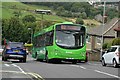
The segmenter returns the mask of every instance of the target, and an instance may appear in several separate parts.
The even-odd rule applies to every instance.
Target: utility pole
[[[0,48],[2,48],[2,43],[1,45],[2,41],[2,20],[1,18],[0,20]],[[1,6],[0,11],[3,11],[2,10],[2,2],[0,2],[0,8]],[[1,12],[0,17],[2,18],[2,12]]]
[[[102,32],[101,45],[101,49],[100,60],[103,52],[103,46],[102,48],[104,41],[104,33],[105,21],[104,16],[105,18],[105,8],[106,2],[104,0],[104,4],[103,15],[103,21],[102,26],[103,24],[102,28]]]
[[[31,44],[32,42],[32,38],[33,32],[32,28],[28,28],[28,30],[31,30]]]
[[[1,26],[2,22],[0,19],[0,48],[2,48],[2,43],[1,45],[2,41],[2,24]]]
[[[43,16],[44,12],[42,12],[41,17],[41,29],[43,29]]]

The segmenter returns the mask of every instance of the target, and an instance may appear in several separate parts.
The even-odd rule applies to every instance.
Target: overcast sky
[[[94,2],[98,2],[102,1],[103,3],[103,1],[110,2],[119,2],[120,0],[17,0],[18,1],[25,2],[88,2],[89,1]],[[17,1],[16,0],[0,0],[0,1],[5,2],[15,2]]]

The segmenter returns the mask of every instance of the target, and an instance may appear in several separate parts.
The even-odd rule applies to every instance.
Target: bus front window
[[[81,34],[77,31],[56,31],[56,44],[61,47],[73,49],[71,48],[75,49],[73,48],[79,48],[83,46],[84,42],[84,34]]]

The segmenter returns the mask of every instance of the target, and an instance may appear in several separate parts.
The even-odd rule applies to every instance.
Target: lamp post
[[[102,26],[103,24],[102,28],[102,32],[101,45],[101,49],[100,60],[103,52],[103,48],[102,48],[104,41],[104,33],[105,21],[104,16],[105,18],[105,7],[106,1],[104,1],[104,5],[103,14],[103,21]]]
[[[31,30],[31,44],[32,42],[32,35],[33,33],[32,28],[28,28],[28,30]]]
[[[46,13],[44,12],[42,12],[41,15],[41,29],[43,29],[43,24],[44,26],[43,21],[44,23],[43,19],[43,15]]]

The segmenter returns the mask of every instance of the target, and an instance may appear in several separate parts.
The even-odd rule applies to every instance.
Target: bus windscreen
[[[79,48],[84,46],[85,40],[85,27],[73,25],[58,25],[56,28],[56,43],[57,45],[65,48],[74,49]]]

